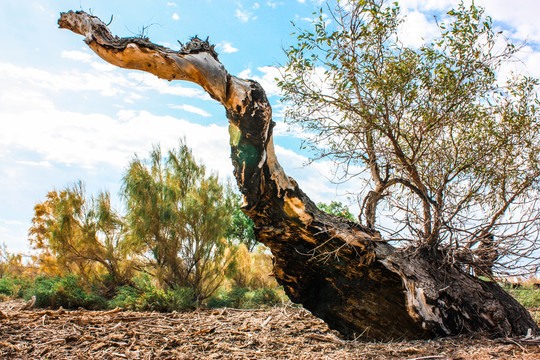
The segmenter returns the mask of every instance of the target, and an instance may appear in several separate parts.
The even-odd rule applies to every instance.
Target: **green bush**
[[[530,286],[525,286],[515,289],[508,289],[508,292],[526,308],[540,308],[540,289],[536,289]]]
[[[146,286],[143,288],[137,288],[130,286],[124,286],[119,289],[117,294],[109,303],[109,307],[119,307],[125,309],[139,311],[151,311],[166,312],[186,310],[195,308],[194,290],[187,288],[179,288],[172,290],[166,290],[157,289],[152,286]]]
[[[0,294],[6,297],[21,297],[25,289],[30,285],[31,281],[28,278],[20,277],[7,276],[0,278]]]
[[[181,310],[194,309],[196,306],[196,302],[194,292],[194,290],[190,288],[178,288],[169,291],[169,296],[173,304],[174,310]]]
[[[46,307],[57,308],[61,306],[67,309],[76,309],[80,307],[87,309],[104,309],[107,305],[106,300],[100,296],[94,293],[86,291],[80,283],[79,279],[74,275],[70,275],[66,277],[57,277],[39,276],[35,278],[33,284],[26,289],[23,294],[24,299],[28,299],[33,296],[36,296],[36,306],[41,307]]]
[[[273,288],[262,288],[254,291],[253,299],[253,303],[258,306],[274,306],[278,305],[282,303],[282,298],[277,290]]]
[[[219,308],[223,307],[240,308],[250,308],[271,307],[282,303],[282,297],[279,290],[272,288],[263,288],[255,290],[251,290],[247,288],[235,287],[229,290],[220,290],[206,302],[206,306],[210,308]]]
[[[119,307],[128,310],[137,310],[137,300],[139,296],[138,290],[131,286],[123,286],[117,289],[117,293],[115,297],[109,301],[109,307],[114,308]]]
[[[194,291],[189,288],[178,288],[171,290],[164,290],[158,289],[153,285],[152,278],[147,275],[140,275],[130,280],[133,285],[116,287],[108,297],[114,295],[108,302],[103,296],[104,285],[97,280],[91,284],[83,283],[80,278],[74,275],[64,277],[38,276],[33,279],[21,277],[8,277],[0,278],[0,300],[15,297],[21,297],[27,300],[36,295],[36,307],[44,307],[57,308],[61,306],[67,309],[75,309],[79,308],[92,309],[119,308],[136,311],[154,311],[165,312],[189,310],[197,306]],[[206,301],[205,305],[210,308],[230,307],[235,308],[250,308],[271,307],[282,303],[285,298],[282,290],[273,288],[262,288],[254,290],[242,287],[234,287],[230,289],[221,289]]]
[[[234,287],[230,290],[220,290],[207,300],[206,306],[210,308],[220,308],[224,307],[239,308],[243,308],[248,307],[248,302],[247,295],[249,292],[248,288]]]

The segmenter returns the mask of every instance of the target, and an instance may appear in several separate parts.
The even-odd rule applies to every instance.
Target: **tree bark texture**
[[[275,157],[272,136],[272,111],[264,91],[256,81],[240,79],[228,74],[209,42],[194,38],[179,51],[173,51],[140,38],[119,38],[112,35],[102,21],[81,11],[61,13],[59,26],[84,36],[86,44],[104,60],[119,67],[146,71],[166,80],[184,80],[197,83],[225,107],[229,123],[231,154],[236,180],[244,198],[243,211],[256,222],[256,239],[270,248],[274,256],[274,275],[292,301],[299,303],[347,337],[360,337],[377,340],[430,338],[473,332],[484,332],[496,336],[524,336],[529,329],[539,335],[539,329],[528,312],[496,283],[483,281],[446,264],[443,253],[433,249],[421,248],[398,249],[390,245],[371,229],[323,212],[303,193],[294,180],[286,175]]]

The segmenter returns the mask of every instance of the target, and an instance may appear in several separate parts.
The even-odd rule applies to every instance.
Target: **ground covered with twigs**
[[[540,346],[531,341],[510,339],[492,340],[480,337],[461,337],[427,341],[397,341],[386,343],[367,342],[360,339],[353,341],[344,341],[321,321],[303,309],[289,306],[262,310],[215,309],[176,313],[138,312],[114,310],[110,311],[23,309],[24,301],[7,301],[0,304],[0,359],[288,359],[423,359],[540,359]]]

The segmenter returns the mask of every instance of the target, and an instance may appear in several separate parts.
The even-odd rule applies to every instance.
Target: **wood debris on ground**
[[[540,359],[540,347],[538,343],[508,339],[488,339],[480,337],[458,337],[427,341],[367,342],[360,338],[354,341],[344,341],[323,322],[304,309],[289,306],[262,310],[214,309],[177,313],[135,312],[116,309],[107,311],[22,309],[26,303],[19,301],[0,302],[0,359],[290,359],[450,359],[454,360],[505,359]]]

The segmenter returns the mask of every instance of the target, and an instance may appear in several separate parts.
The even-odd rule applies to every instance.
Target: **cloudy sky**
[[[27,233],[36,203],[43,201],[48,191],[62,188],[79,180],[85,181],[90,195],[106,189],[117,198],[124,169],[135,153],[144,158],[154,144],[159,143],[164,150],[174,147],[183,136],[199,159],[225,179],[233,174],[229,156],[227,123],[223,109],[199,88],[186,83],[166,82],[143,73],[115,68],[103,62],[84,45],[82,37],[56,27],[60,11],[85,10],[107,22],[113,17],[110,27],[113,33],[122,36],[136,36],[143,33],[154,42],[176,49],[195,34],[216,44],[222,62],[231,74],[258,80],[265,88],[274,107],[276,126],[276,151],[286,172],[296,178],[304,190],[316,201],[338,200],[347,203],[347,192],[357,189],[355,183],[331,184],[331,164],[323,162],[304,167],[307,154],[300,151],[300,139],[287,129],[280,116],[279,92],[274,83],[277,66],[285,61],[282,49],[293,42],[291,20],[302,27],[308,27],[321,0],[176,0],[164,1],[114,0],[1,0],[0,5],[0,179],[0,241],[13,251],[27,250]],[[540,23],[536,20],[540,10],[539,0],[484,0],[476,2],[484,6],[498,28],[515,41],[526,41],[517,69],[540,77]],[[458,0],[401,0],[400,4],[408,19],[402,30],[409,44],[418,45],[436,33],[434,15],[441,18]]]

